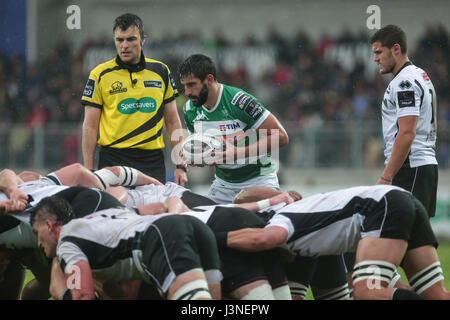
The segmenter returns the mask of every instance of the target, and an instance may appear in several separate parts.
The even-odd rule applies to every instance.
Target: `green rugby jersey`
[[[264,121],[268,117],[270,113],[255,97],[240,89],[222,84],[220,84],[220,92],[216,105],[210,110],[204,107],[196,107],[189,99],[184,106],[183,111],[184,120],[188,129],[191,133],[206,133],[225,136],[247,133],[247,137],[243,140],[238,142],[236,145],[247,145],[256,141],[257,137],[256,132],[250,129],[257,129]],[[271,159],[270,154],[262,156],[256,156],[238,160],[233,164],[216,165],[215,170],[215,175],[221,179],[231,183],[240,183],[256,177],[269,174],[276,171]]]

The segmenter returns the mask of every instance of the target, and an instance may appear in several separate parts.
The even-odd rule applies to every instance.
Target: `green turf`
[[[445,278],[444,283],[445,281],[445,287],[450,290],[450,244],[440,244],[438,248],[438,253],[441,263]],[[32,279],[34,278],[31,272],[27,271],[25,282],[26,283]],[[308,289],[306,300],[313,300],[313,297],[310,289]],[[402,279],[406,282],[407,282],[403,270],[402,271],[400,267],[399,270],[400,275],[401,273]]]

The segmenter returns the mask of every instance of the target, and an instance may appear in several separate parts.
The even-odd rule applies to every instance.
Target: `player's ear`
[[[46,224],[49,229],[49,230],[53,232],[55,230],[56,222],[56,221],[50,219],[46,219]]]
[[[214,76],[212,74],[208,74],[206,77],[206,79],[208,83],[213,83],[215,80]]]
[[[402,53],[401,50],[401,46],[397,43],[395,43],[391,49],[394,56],[400,55]]]

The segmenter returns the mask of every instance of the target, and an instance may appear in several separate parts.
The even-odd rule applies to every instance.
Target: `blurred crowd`
[[[369,35],[364,31],[355,33],[350,30],[343,30],[339,36],[331,37],[325,34],[317,41],[313,41],[305,31],[299,31],[294,37],[287,37],[271,26],[264,40],[249,35],[243,43],[231,42],[218,28],[213,39],[204,39],[197,33],[181,33],[175,36],[167,34],[160,39],[150,39],[150,48],[167,49],[167,59],[161,58],[170,68],[174,76],[181,59],[170,54],[170,49],[181,44],[191,44],[218,51],[235,46],[246,47],[271,46],[275,51],[274,66],[256,79],[249,76],[248,65],[240,63],[234,68],[227,68],[219,63],[218,77],[219,81],[242,88],[258,97],[283,123],[290,135],[292,142],[301,137],[300,132],[308,128],[345,128],[351,126],[364,126],[370,123],[376,127],[378,135],[373,141],[378,141],[374,163],[379,164],[383,162],[380,113],[382,97],[391,76],[366,76],[367,63],[373,63],[372,56],[366,56],[367,61],[355,60],[351,69],[345,68],[337,61],[327,57],[326,50],[341,45],[369,44]],[[15,162],[27,161],[32,144],[29,140],[31,131],[44,125],[49,126],[53,123],[64,124],[67,128],[79,126],[84,115],[79,100],[88,75],[84,71],[83,65],[85,54],[90,48],[98,46],[112,46],[110,38],[99,41],[90,40],[78,49],[66,41],[61,41],[50,51],[46,58],[29,66],[20,55],[5,56],[0,53],[0,130],[7,127],[11,134],[3,142],[10,146],[8,156],[16,157]],[[431,25],[426,28],[416,45],[409,48],[409,55],[412,62],[427,71],[436,89],[438,104],[438,160],[441,167],[450,167],[450,85],[448,77],[450,66],[449,58],[450,54],[448,31],[440,25]],[[61,143],[60,165],[78,161],[81,132],[72,130],[55,138],[55,143]],[[320,158],[321,166],[333,166],[333,158],[329,156],[337,153],[334,143],[325,144],[328,138],[324,135],[321,146],[324,151]],[[56,145],[50,143],[49,150]]]

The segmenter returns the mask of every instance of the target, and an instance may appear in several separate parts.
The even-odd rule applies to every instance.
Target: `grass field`
[[[438,248],[438,252],[445,278],[444,282],[447,289],[450,289],[450,244],[444,243],[446,244],[440,244]],[[27,273],[25,283],[29,281],[34,278],[31,272],[27,270]],[[306,298],[306,300],[312,300],[314,299],[312,295],[311,291],[309,288]],[[399,272],[401,275],[403,280],[407,283],[406,278],[403,272],[400,268]]]

